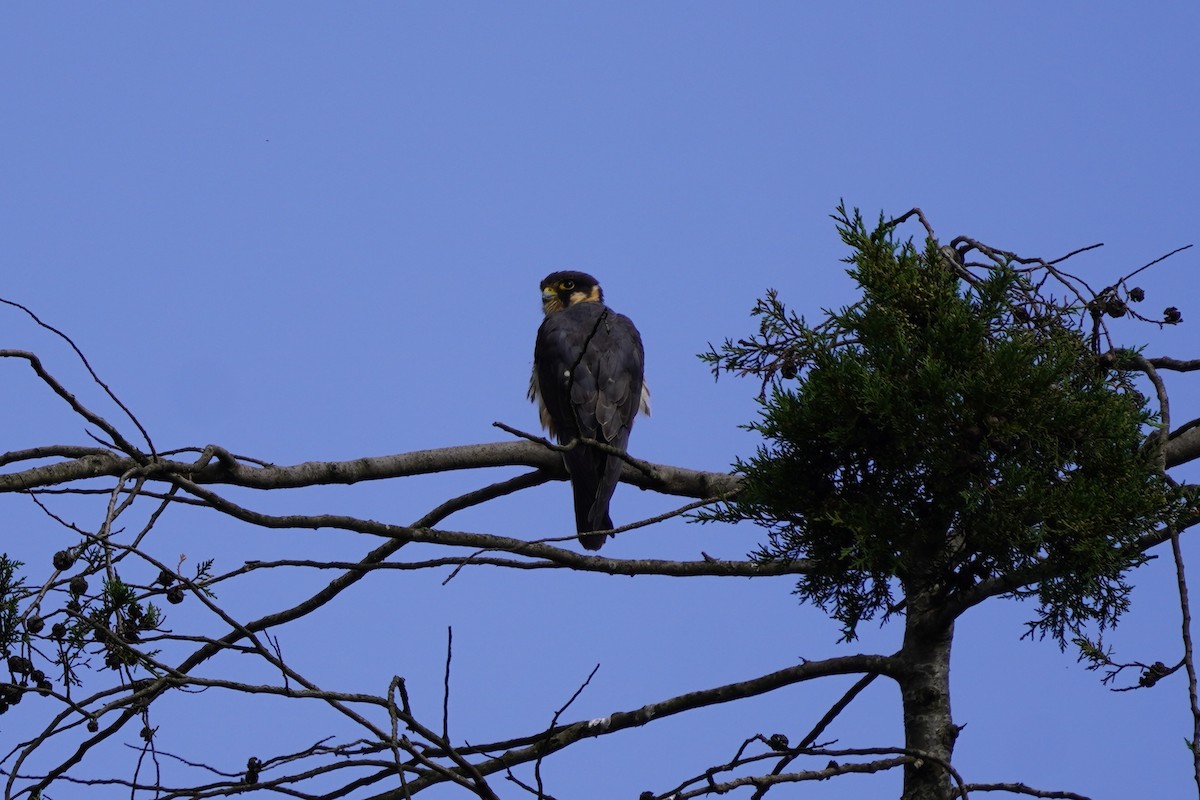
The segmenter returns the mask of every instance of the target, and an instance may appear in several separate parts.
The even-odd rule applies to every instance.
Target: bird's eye
[[[562,289],[568,291],[575,289],[575,282],[569,279],[565,280],[560,284]]]

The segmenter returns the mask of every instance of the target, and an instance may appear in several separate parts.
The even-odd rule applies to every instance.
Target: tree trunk
[[[930,624],[936,605],[929,592],[920,591],[909,595],[900,673],[898,677],[902,698],[906,748],[927,756],[905,767],[902,800],[947,800],[953,796],[951,777],[945,766],[950,764],[958,730],[951,720],[949,673],[953,624]]]

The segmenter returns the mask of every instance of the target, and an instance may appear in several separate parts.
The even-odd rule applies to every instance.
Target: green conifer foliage
[[[812,567],[799,581],[796,592],[839,620],[848,639],[861,621],[895,610],[902,597],[920,590],[961,605],[981,583],[1003,588],[999,593],[1037,597],[1038,611],[1030,630],[1059,640],[1089,623],[1110,626],[1128,605],[1127,571],[1144,560],[1138,538],[1172,520],[1178,497],[1157,466],[1154,448],[1143,446],[1156,415],[1118,358],[1100,356],[1084,328],[1085,310],[1048,297],[1021,272],[1007,265],[971,274],[930,239],[923,250],[894,238],[891,225],[868,232],[859,215],[838,211],[839,231],[851,250],[849,274],[862,289],[861,300],[813,325],[790,313],[773,291],[755,308],[760,331],[705,355],[715,370],[758,376],[763,382],[761,419],[749,425],[765,439],[755,456],[736,465],[745,480],[737,498],[711,518],[760,523],[769,534],[755,556],[761,559],[809,559]]]

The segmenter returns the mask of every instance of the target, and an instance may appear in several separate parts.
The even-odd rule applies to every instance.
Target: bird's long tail
[[[601,531],[611,529],[613,525],[609,512],[609,499],[595,496],[597,485],[589,481],[576,480],[573,485],[576,522],[578,537],[584,548],[588,550],[599,550],[607,538],[607,534],[594,534],[593,531]]]
[[[610,502],[620,474],[622,463],[620,459],[613,457],[592,458],[588,464],[579,464],[572,471],[572,483],[577,530],[581,544],[587,550],[599,550],[607,538],[607,534],[595,534],[591,532],[608,530],[614,527],[609,512]]]

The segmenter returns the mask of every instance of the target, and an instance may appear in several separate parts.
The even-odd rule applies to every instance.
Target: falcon
[[[598,280],[584,272],[553,272],[541,282],[542,305],[545,316],[536,337],[529,398],[538,404],[541,423],[562,445],[579,438],[593,439],[621,452],[626,450],[633,422],[639,409],[649,416],[649,393],[643,381],[644,352],[640,334],[630,319],[606,307]],[[595,532],[614,528],[608,509],[623,466],[621,457],[581,442],[563,454],[573,489],[576,526],[581,544],[588,550],[599,550],[608,534]]]

